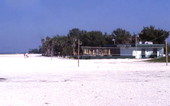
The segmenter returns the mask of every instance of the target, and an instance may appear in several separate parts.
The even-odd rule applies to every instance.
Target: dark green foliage
[[[103,46],[105,43],[105,38],[102,33],[103,32],[97,31],[92,31],[90,32],[84,33],[83,37],[81,38],[83,39],[79,39],[82,41],[82,45],[87,46]]]
[[[123,29],[119,28],[115,30],[112,32],[112,34],[116,42],[116,44],[130,44],[132,40],[132,36],[131,36],[130,32],[127,31]]]
[[[40,49],[31,49],[30,48],[29,53],[34,53],[32,54],[37,53],[41,53]]]
[[[113,44],[112,38],[114,37],[105,33],[105,34],[99,31],[89,31],[89,32],[82,30],[77,29],[79,28],[75,28],[71,30],[70,30],[67,36],[60,36],[58,35],[51,38],[50,37],[46,37],[46,38],[41,40],[42,45],[41,48],[40,48],[43,54],[43,55],[48,56],[54,56],[52,55],[61,56],[65,56],[70,55],[68,56],[77,55],[78,44],[78,40],[80,40],[81,46],[102,46],[106,44]],[[81,50],[80,51],[81,53]]]
[[[114,44],[113,38],[114,40],[115,38],[115,43],[118,44],[128,44],[135,43],[135,38],[137,35],[133,34],[135,35],[131,36],[130,32],[127,31],[123,29],[119,28],[113,31],[111,35],[110,35],[106,33],[103,34],[101,31],[89,31],[81,30],[77,28],[73,28],[75,29],[70,30],[67,36],[61,36],[57,35],[53,37],[52,38],[47,36],[45,39],[41,39],[42,46],[41,44],[40,49],[40,50],[43,55],[48,56],[54,56],[52,55],[59,56],[75,56],[77,55],[78,47],[78,40],[80,40],[80,46],[95,46],[99,47],[110,44]],[[155,39],[156,43],[160,43],[164,42],[165,38],[167,38],[169,34],[170,33],[166,31],[161,29],[155,29],[155,28],[151,26],[152,27],[144,27],[140,34],[140,41],[142,38],[143,42],[145,40],[151,40],[156,38],[158,37],[161,39]],[[162,38],[162,34],[166,36]],[[80,55],[81,53],[82,52],[80,48]]]
[[[139,37],[144,41],[151,41],[155,44],[164,44],[165,43],[165,39],[168,38],[169,34],[169,31],[166,31],[162,29],[155,29],[155,27],[153,26],[149,26],[151,27],[144,27],[142,31],[140,32]]]

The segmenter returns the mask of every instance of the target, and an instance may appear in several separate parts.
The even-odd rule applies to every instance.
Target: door
[[[144,57],[145,59],[145,49],[142,49],[142,55],[141,53],[143,59]]]
[[[153,57],[157,57],[157,48],[154,48],[153,51]]]

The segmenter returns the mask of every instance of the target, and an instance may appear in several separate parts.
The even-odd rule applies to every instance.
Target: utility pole
[[[168,66],[168,43],[166,39],[166,66]]]

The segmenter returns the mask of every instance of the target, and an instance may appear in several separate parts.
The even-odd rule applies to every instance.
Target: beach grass
[[[153,58],[149,60],[146,61],[153,62],[166,62],[166,57],[163,57],[159,58]],[[168,60],[170,63],[170,57],[169,55]]]

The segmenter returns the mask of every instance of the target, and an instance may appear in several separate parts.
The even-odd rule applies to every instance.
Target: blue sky
[[[110,33],[117,28],[121,28],[125,29],[129,31],[133,34],[134,33],[139,33],[144,26],[148,26],[153,25],[157,28],[164,29],[170,31],[170,0],[0,0],[0,53],[5,52],[15,52],[13,53],[25,52],[32,48],[37,48],[40,44],[41,38],[48,36],[53,36],[57,34],[61,35],[65,35],[73,28],[77,28],[89,31],[94,30],[101,30],[99,31]]]

